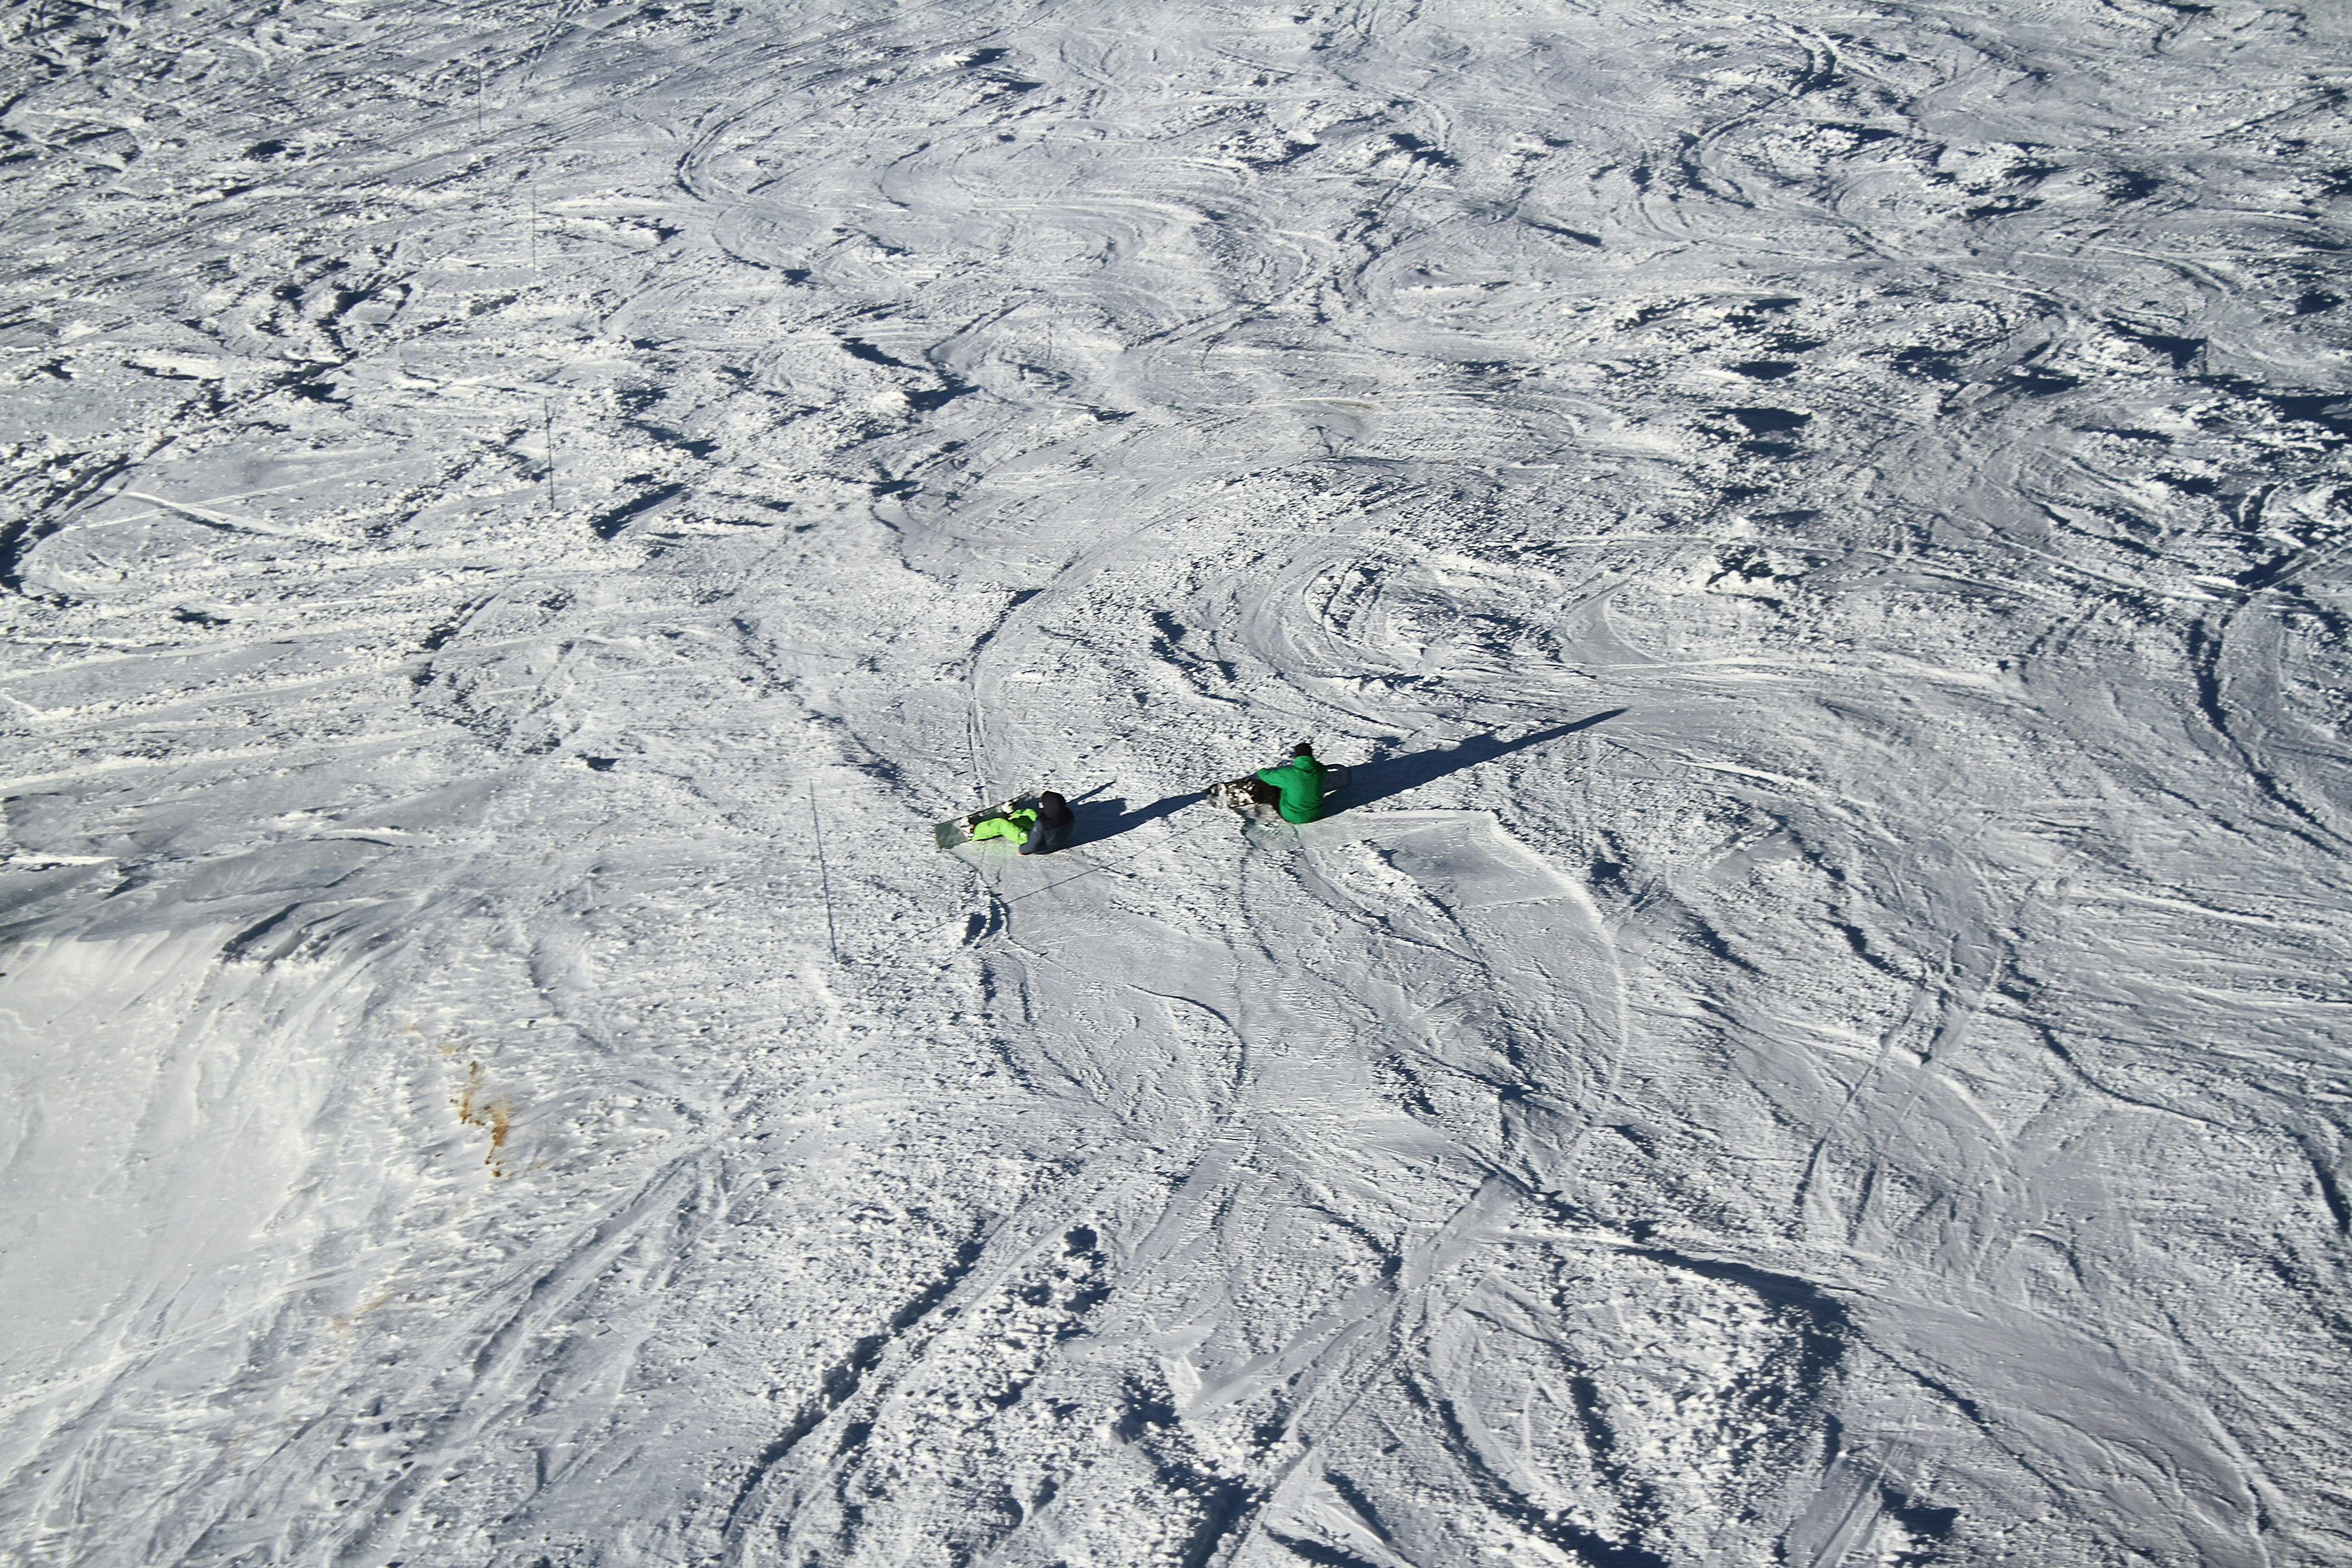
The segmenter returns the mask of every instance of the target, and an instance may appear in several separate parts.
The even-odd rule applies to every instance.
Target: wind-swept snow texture
[[[2352,1563],[2352,1161],[2347,1142],[2352,360],[2352,16],[2338,5],[1685,3],[469,4],[17,0],[5,22],[0,587],[7,625],[0,1001],[0,1561],[28,1565],[967,1565],[998,1568]],[[1357,779],[1328,821],[1247,826],[1197,796],[1307,737]],[[931,848],[929,823],[1042,784],[1078,803],[1080,843],[1058,856]]]

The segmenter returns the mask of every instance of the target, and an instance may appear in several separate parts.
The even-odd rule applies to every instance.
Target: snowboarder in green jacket
[[[971,837],[974,841],[995,837],[1008,838],[1025,854],[1030,836],[1038,820],[1038,812],[1024,808],[1013,811],[1007,816],[989,818],[979,823],[972,828]]]
[[[1284,820],[1296,824],[1312,823],[1322,815],[1326,769],[1313,754],[1309,743],[1302,742],[1296,745],[1286,764],[1258,770],[1255,779],[1278,790],[1277,811]]]

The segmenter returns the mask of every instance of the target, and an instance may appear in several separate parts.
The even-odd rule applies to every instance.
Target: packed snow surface
[[[2352,984],[2347,983],[2352,446],[2352,14],[2338,5],[1669,0],[509,4],[17,0],[0,10],[0,594],[7,634],[0,758],[0,1561],[30,1565],[1456,1565],[2352,1564]],[[1198,795],[1308,739],[1357,775],[1325,822],[1248,825]],[[1080,842],[1055,857],[932,847],[932,823],[1041,784],[1077,802]]]

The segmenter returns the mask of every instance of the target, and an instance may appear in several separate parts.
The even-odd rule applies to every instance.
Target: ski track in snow
[[[0,1559],[30,1564],[1456,1564],[2348,1563],[2347,736],[2347,33],[2330,7],[2075,0],[2008,6],[1418,4],[443,6],[47,0],[6,7],[0,591],[7,625],[0,891]],[[1337,817],[1243,830],[1194,795],[1307,734],[1358,777]],[[1081,842],[1047,860],[929,849],[928,823],[1044,780],[1079,802]]]

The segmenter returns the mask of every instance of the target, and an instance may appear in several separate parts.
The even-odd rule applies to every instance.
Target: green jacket
[[[972,830],[973,841],[993,837],[1007,837],[1016,846],[1024,845],[1037,819],[1037,815],[1034,810],[1017,810],[1006,816],[990,818],[976,825]]]
[[[1312,756],[1294,756],[1287,763],[1257,771],[1256,778],[1280,790],[1277,810],[1283,818],[1297,825],[1317,821],[1322,813],[1326,768]]]

